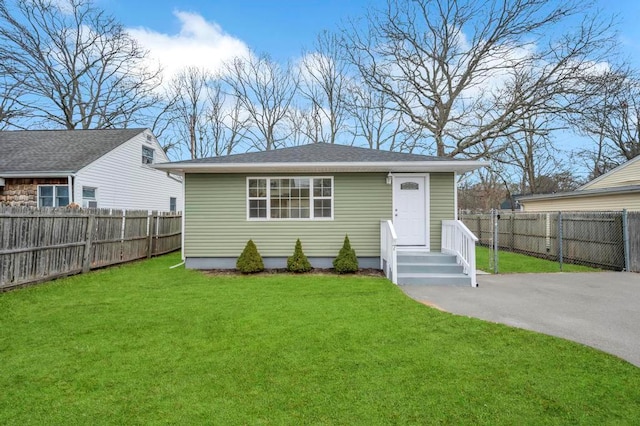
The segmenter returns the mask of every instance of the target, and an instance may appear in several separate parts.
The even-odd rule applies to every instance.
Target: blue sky
[[[216,70],[225,61],[237,56],[246,56],[251,51],[255,53],[266,53],[279,62],[295,61],[301,58],[304,49],[311,49],[315,39],[321,30],[337,28],[347,20],[364,16],[368,7],[384,7],[387,0],[153,0],[95,0],[99,6],[117,17],[163,66],[166,81],[186,66],[195,66]],[[636,69],[640,70],[640,0],[595,0],[595,7],[608,15],[615,15],[618,22],[618,39],[622,54]],[[561,134],[558,138],[561,147],[572,149],[576,144],[591,143],[573,134]]]
[[[202,17],[208,23],[219,26],[219,30],[226,35],[244,43],[248,48],[257,53],[269,53],[275,60],[284,61],[298,57],[304,47],[311,47],[316,36],[321,30],[335,28],[343,21],[352,17],[362,16],[368,6],[384,6],[386,0],[239,0],[235,1],[223,0],[97,0],[100,6],[112,13],[128,27],[142,29],[172,37],[179,34],[184,24],[175,15],[176,11],[188,12]],[[640,67],[640,0],[596,0],[596,6],[605,12],[617,15],[619,20],[620,40],[624,52],[636,66]]]
[[[368,4],[382,2],[362,0],[355,1],[333,0],[262,1],[258,0],[220,1],[191,0],[185,1],[165,0],[149,1],[101,0],[101,5],[114,14],[128,27],[142,27],[167,34],[178,34],[181,29],[181,24],[172,12],[178,11],[189,12],[201,15],[208,22],[218,24],[225,33],[246,43],[251,50],[257,53],[267,53],[279,61],[286,61],[300,55],[303,48],[311,46],[317,34],[324,29],[333,29],[343,20],[360,15]]]

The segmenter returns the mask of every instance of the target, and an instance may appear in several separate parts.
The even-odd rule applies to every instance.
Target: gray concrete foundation
[[[237,257],[192,257],[186,258],[185,263],[186,268],[191,269],[199,269],[203,270],[212,269],[235,269]],[[287,261],[287,257],[262,257],[266,269],[281,269],[286,268]],[[307,257],[314,268],[319,268],[328,269],[333,267],[332,263],[335,258],[329,257]],[[359,267],[367,269],[380,269],[380,261],[379,257],[358,257]]]

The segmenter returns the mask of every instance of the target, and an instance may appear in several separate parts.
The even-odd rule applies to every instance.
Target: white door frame
[[[404,178],[419,177],[424,178],[424,187],[425,195],[424,197],[425,203],[424,207],[425,211],[425,246],[404,246],[407,247],[419,247],[430,251],[430,173],[390,173],[392,180],[398,177]],[[396,189],[395,181],[392,182],[392,216],[395,222],[396,196]]]

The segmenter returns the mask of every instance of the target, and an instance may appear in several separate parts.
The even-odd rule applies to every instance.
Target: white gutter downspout
[[[459,216],[458,211],[458,185],[459,185],[457,172],[454,172],[454,220],[458,220]]]
[[[186,262],[185,249],[185,232],[186,210],[186,189],[185,191],[186,185],[186,172],[183,176],[181,188],[182,194],[182,219],[181,228],[182,232],[181,239],[181,256],[183,263]]]
[[[67,180],[68,180],[69,200],[70,203],[74,203],[75,199],[74,195],[73,180],[73,175],[68,175]]]

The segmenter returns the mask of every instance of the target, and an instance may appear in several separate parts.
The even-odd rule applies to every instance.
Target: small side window
[[[97,188],[89,187],[84,187],[83,185],[82,192],[82,199],[83,197],[82,204],[83,208],[98,208],[97,197]]]
[[[154,150],[151,148],[144,146],[142,146],[142,164],[153,164],[154,160]]]
[[[170,197],[170,204],[169,208],[170,212],[176,212],[177,210],[177,201],[176,197]]]

